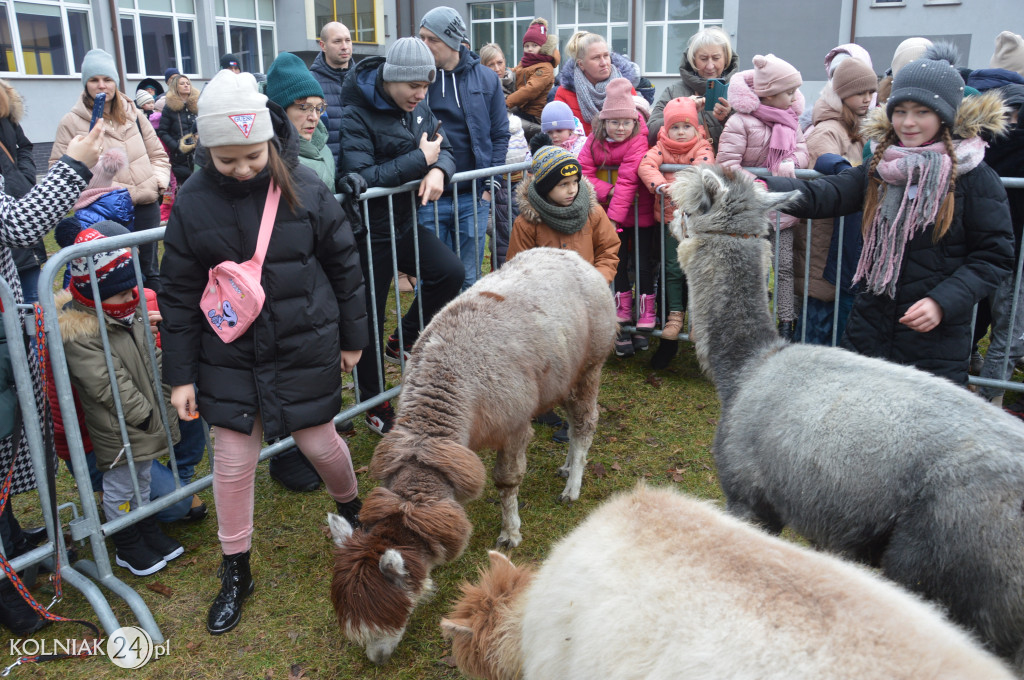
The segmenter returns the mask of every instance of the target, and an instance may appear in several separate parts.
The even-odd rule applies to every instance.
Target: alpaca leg
[[[521,543],[522,537],[520,530],[521,522],[518,511],[518,490],[526,471],[526,447],[533,435],[532,425],[527,420],[521,429],[509,435],[502,449],[498,452],[493,477],[501,498],[502,518],[502,529],[497,541],[497,548],[515,548]]]
[[[593,440],[598,420],[598,393],[600,384],[601,364],[596,364],[583,372],[576,384],[570,392],[565,403],[569,418],[569,450],[565,466],[558,472],[567,477],[566,487],[559,497],[559,502],[568,503],[579,499],[583,473],[588,452]]]

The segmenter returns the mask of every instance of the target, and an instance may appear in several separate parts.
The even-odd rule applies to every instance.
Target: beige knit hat
[[[920,37],[912,37],[901,42],[896,49],[891,64],[889,75],[894,76],[908,63],[922,57],[926,49],[932,45],[932,41],[926,38]]]
[[[877,91],[877,78],[872,68],[859,59],[851,57],[840,63],[833,73],[832,84],[834,92],[841,100],[861,92],[870,91]]]
[[[259,92],[256,80],[251,73],[245,72],[237,74],[226,69],[218,72],[203,89],[198,101],[197,127],[200,140],[207,148],[231,145],[249,145],[269,140],[275,135],[267,105],[267,97]]]
[[[1024,76],[1024,38],[1020,35],[1007,31],[1003,31],[995,38],[995,50],[990,62],[990,68],[1001,68],[1014,71]]]

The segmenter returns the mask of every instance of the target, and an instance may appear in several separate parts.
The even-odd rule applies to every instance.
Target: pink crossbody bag
[[[225,261],[212,268],[209,272],[208,282],[200,301],[201,310],[221,340],[230,343],[242,336],[249,328],[259,315],[265,301],[265,293],[261,284],[262,265],[273,229],[280,196],[280,189],[271,181],[262,217],[256,250],[251,260],[240,263]]]

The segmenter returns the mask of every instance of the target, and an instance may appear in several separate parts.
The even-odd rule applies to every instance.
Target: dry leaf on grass
[[[287,634],[288,638],[294,643],[296,641],[300,634],[299,632],[293,630],[289,630]]]
[[[603,464],[599,462],[596,462],[591,465],[592,474],[599,479],[604,478],[607,474],[606,470]]]
[[[290,668],[289,673],[288,680],[306,680],[305,670],[301,666],[297,664],[293,664]]]
[[[153,582],[146,585],[147,589],[169,598],[171,598],[173,594],[173,590],[169,587],[159,582]]]
[[[647,383],[654,387],[662,387],[663,379],[655,374],[652,373],[647,376],[645,380]]]
[[[368,466],[362,466],[353,471],[357,474],[363,474],[368,472]]]
[[[612,470],[619,471],[621,470],[621,467],[617,461],[610,466]]]
[[[200,642],[190,641],[185,645],[187,650],[191,651],[195,651],[199,649],[202,645],[204,641],[198,641]]]

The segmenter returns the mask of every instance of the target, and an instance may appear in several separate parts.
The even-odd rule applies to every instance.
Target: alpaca
[[[880,567],[887,577],[945,606],[954,620],[978,633],[991,650],[1024,668],[1024,424],[959,386],[924,372],[835,348],[786,343],[779,339],[768,311],[766,265],[768,258],[766,210],[782,207],[799,193],[771,194],[729,171],[705,166],[680,173],[670,192],[680,210],[672,228],[680,239],[679,258],[690,285],[689,303],[699,361],[715,382],[723,407],[712,449],[730,512],[778,532],[788,524],[818,546]]]
[[[465,548],[472,528],[461,504],[480,496],[487,475],[475,451],[488,447],[498,451],[493,477],[501,497],[502,526],[497,545],[514,548],[522,541],[517,494],[526,469],[526,448],[533,434],[531,418],[562,402],[568,411],[570,440],[567,460],[558,472],[569,479],[559,499],[567,503],[579,498],[583,470],[598,420],[597,399],[602,365],[613,347],[617,326],[613,297],[602,275],[573,251],[537,247],[522,253],[460,295],[437,314],[418,339],[406,368],[396,424],[375,449],[369,474],[384,484],[370,492],[359,516],[364,528],[353,531],[341,517],[329,517],[337,548],[331,594],[340,627],[350,640],[364,647],[369,658],[379,664],[389,659],[418,600],[431,590],[430,569],[457,558]]]
[[[896,678],[1013,678],[1008,669],[963,631],[947,621],[938,609],[861,567],[766,534],[706,503],[669,490],[642,486],[608,500],[554,548],[538,571],[516,567],[499,552],[490,552],[490,570],[482,572],[479,585],[463,584],[463,597],[440,626],[452,643],[454,659],[463,674],[495,680],[550,678],[585,679],[851,678],[889,680]]]

